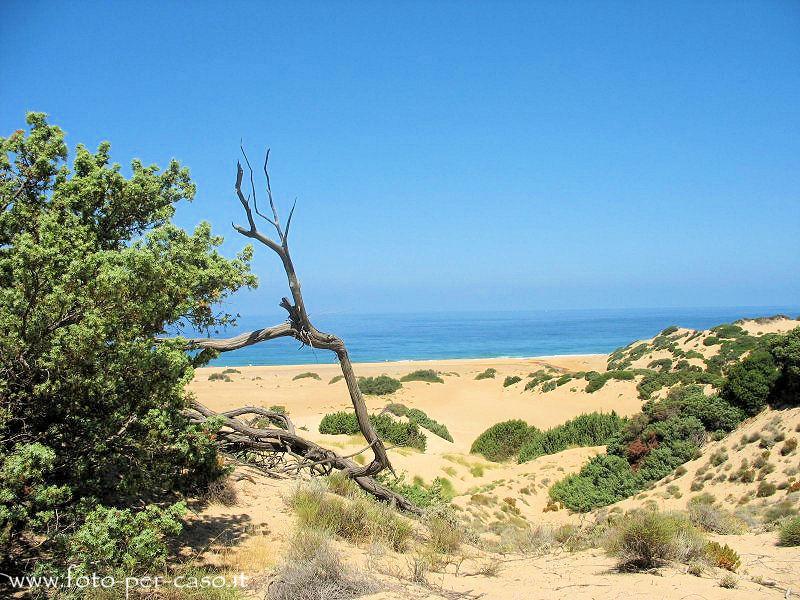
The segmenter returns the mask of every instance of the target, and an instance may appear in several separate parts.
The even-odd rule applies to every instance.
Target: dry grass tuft
[[[331,546],[329,536],[323,531],[307,529],[300,529],[290,543],[289,550],[268,589],[266,597],[269,600],[347,600],[378,591],[377,583],[366,579],[362,574],[347,567],[340,557]]]
[[[239,503],[238,492],[234,483],[230,477],[223,477],[211,483],[205,492],[200,498],[202,502],[212,505],[216,504],[228,507],[235,506]]]
[[[377,541],[385,542],[395,550],[403,550],[413,531],[411,523],[392,508],[369,497],[359,490],[351,489],[342,481],[335,483],[336,489],[348,495],[343,497],[327,493],[318,481],[299,485],[288,500],[290,505],[294,508],[301,526],[325,531],[332,535],[339,536],[352,542]]]

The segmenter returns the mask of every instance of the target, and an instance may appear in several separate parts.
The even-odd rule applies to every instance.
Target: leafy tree
[[[741,408],[749,414],[755,414],[765,407],[771,392],[780,374],[772,354],[763,350],[758,350],[751,353],[747,358],[733,366],[730,370],[722,391],[723,397],[732,404]]]
[[[19,130],[0,140],[0,461],[3,479],[0,485],[0,543],[22,539],[25,530],[49,535],[40,550],[46,551],[67,531],[80,530],[86,514],[112,516],[98,511],[103,506],[125,509],[148,502],[164,502],[176,492],[186,492],[218,476],[221,471],[208,427],[191,425],[182,412],[187,403],[186,383],[192,378],[193,366],[206,362],[210,354],[188,357],[180,340],[155,344],[158,335],[188,327],[205,330],[234,321],[232,315],[213,313],[212,306],[237,289],[257,283],[249,271],[250,248],[229,260],[216,251],[221,242],[204,222],[190,234],[170,223],[177,203],[191,200],[196,192],[188,171],[173,159],[165,170],[133,160],[129,177],[109,157],[110,144],[103,142],[94,154],[79,144],[69,167],[63,131],[48,123],[44,114],[32,113],[27,116],[29,131]],[[128,520],[138,518],[126,513],[112,513]],[[151,508],[147,520],[159,511]]]

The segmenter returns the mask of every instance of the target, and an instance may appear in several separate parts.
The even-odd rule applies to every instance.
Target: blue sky
[[[233,253],[245,243],[229,227],[242,216],[232,191],[240,137],[256,162],[270,145],[274,192],[284,208],[298,197],[292,247],[310,306],[316,312],[763,305],[797,305],[800,294],[800,2],[410,2],[378,3],[46,2],[5,0],[0,11],[0,123],[4,134],[22,126],[25,110],[43,110],[67,131],[70,145],[111,140],[114,159],[126,165],[134,157],[164,165],[173,155],[190,167],[199,190],[194,203],[180,207],[176,220],[186,228],[206,219],[226,238],[225,253]],[[286,286],[276,258],[258,247],[254,267],[263,282],[260,291],[238,295],[229,307],[251,313],[270,313]]]

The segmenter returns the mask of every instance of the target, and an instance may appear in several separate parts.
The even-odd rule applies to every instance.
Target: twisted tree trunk
[[[329,472],[331,468],[343,470],[366,491],[384,500],[390,501],[411,512],[420,512],[417,507],[374,480],[372,476],[391,466],[385,447],[373,427],[344,342],[335,335],[320,331],[311,322],[303,300],[302,291],[288,247],[288,239],[294,208],[290,211],[285,228],[281,226],[272,195],[268,169],[269,149],[263,165],[272,217],[263,214],[258,209],[252,169],[246,156],[243,152],[250,174],[252,201],[243,194],[241,186],[244,173],[241,164],[237,163],[235,190],[247,217],[248,227],[233,224],[234,229],[243,236],[256,240],[277,254],[281,260],[293,300],[283,297],[279,305],[289,313],[287,322],[224,339],[196,338],[187,340],[187,349],[206,349],[222,352],[230,351],[280,337],[293,337],[305,345],[334,352],[339,362],[361,432],[373,454],[372,462],[363,466],[296,435],[289,418],[260,408],[246,407],[218,414],[196,402],[192,404],[190,413],[195,420],[221,416],[225,425],[219,442],[223,450],[240,455],[249,451],[260,452],[288,453],[298,459],[295,465],[283,468],[281,472],[296,471],[306,468],[313,472]],[[274,423],[282,423],[287,429],[265,429],[254,427],[237,418],[247,414],[265,417]],[[258,229],[254,214],[273,226],[277,233],[277,242]],[[267,469],[272,474],[279,473],[274,469]]]

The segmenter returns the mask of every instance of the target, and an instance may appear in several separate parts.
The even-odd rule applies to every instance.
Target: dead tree
[[[372,425],[344,342],[335,335],[317,330],[308,316],[300,285],[290,253],[288,239],[295,206],[290,211],[284,228],[281,224],[272,194],[268,167],[269,153],[267,149],[263,168],[266,181],[266,193],[270,207],[271,217],[259,211],[252,168],[246,155],[242,150],[248,168],[252,198],[242,192],[244,170],[238,161],[235,190],[247,218],[247,226],[232,224],[237,232],[266,246],[280,258],[288,281],[292,299],[282,298],[279,305],[289,313],[285,322],[225,339],[196,338],[187,340],[187,349],[199,349],[226,352],[280,337],[291,337],[310,347],[334,352],[340,365],[361,432],[367,444],[363,451],[371,450],[373,457],[369,464],[362,466],[351,460],[351,456],[341,456],[297,435],[289,418],[262,408],[246,407],[223,413],[216,413],[195,401],[188,411],[192,419],[199,422],[212,417],[221,418],[224,426],[216,438],[222,451],[273,476],[290,476],[304,470],[313,474],[326,474],[335,469],[344,471],[364,490],[383,500],[390,501],[407,511],[419,512],[415,505],[374,480],[373,476],[391,467],[386,449]],[[274,240],[259,229],[255,217],[261,218],[276,230],[277,236]],[[246,415],[263,418],[278,428],[263,428],[243,419]]]

